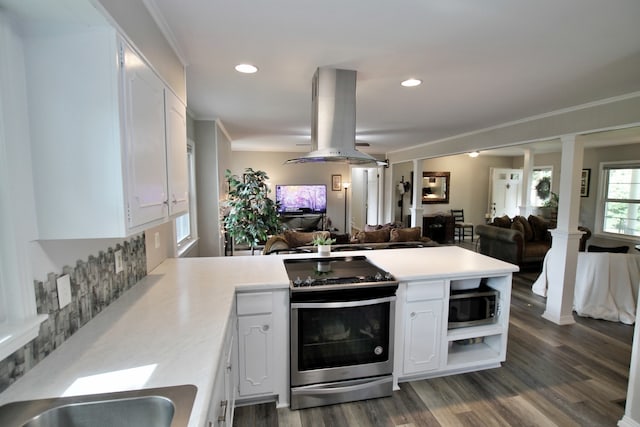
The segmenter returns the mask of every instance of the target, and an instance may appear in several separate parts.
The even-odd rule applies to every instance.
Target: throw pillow
[[[510,227],[511,229],[519,231],[523,236],[524,239],[525,233],[525,232],[523,224],[519,221],[514,220]]]
[[[524,230],[524,237],[525,241],[529,241],[533,240],[534,236],[533,230],[531,226],[525,217],[521,216],[518,216],[514,217],[514,222],[518,221],[518,222],[522,223]]]
[[[542,217],[534,215],[530,215],[528,218],[528,222],[529,222],[533,231],[534,236],[534,240],[538,241],[542,241],[547,240],[548,234],[548,225],[546,221]]]
[[[504,228],[510,228],[512,222],[508,215],[503,215],[505,216],[494,218],[493,225]]]
[[[362,231],[357,234],[357,239],[359,243],[381,243],[388,242],[390,237],[388,229],[381,229],[374,231]]]
[[[417,227],[405,228],[397,228],[391,229],[390,234],[390,242],[400,242],[419,241],[421,237],[421,227]]]

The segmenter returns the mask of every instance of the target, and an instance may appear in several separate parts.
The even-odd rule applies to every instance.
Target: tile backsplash
[[[65,266],[62,272],[48,274],[45,281],[34,281],[37,310],[38,314],[48,314],[48,319],[41,324],[38,336],[32,341],[0,362],[0,393],[59,346],[75,332],[146,275],[147,270],[146,259],[145,236],[141,235],[98,253],[97,257],[90,254],[86,260],[78,260],[75,267]],[[57,279],[66,274],[70,275],[71,289],[71,302],[60,310],[58,302]],[[115,274],[115,253],[122,249],[123,271]]]

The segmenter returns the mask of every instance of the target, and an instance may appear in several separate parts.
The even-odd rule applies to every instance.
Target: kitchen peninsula
[[[282,259],[294,257],[309,257],[310,253],[301,255],[168,259],[0,395],[0,405],[15,401],[53,397],[69,394],[84,394],[188,384],[196,385],[197,393],[188,426],[206,426],[208,421],[219,419],[220,393],[229,395],[228,406],[238,395],[241,400],[278,400],[280,406],[288,406],[288,312],[289,283]],[[499,366],[505,358],[512,273],[518,270],[516,266],[460,248],[442,247],[353,252],[348,255],[363,255],[381,268],[392,273],[399,282],[395,326],[394,384],[415,378],[425,378]],[[445,309],[451,284],[479,277],[500,292],[499,319],[495,324],[447,331]],[[252,344],[265,345],[266,352],[259,355],[270,375],[259,379],[254,375],[261,370],[250,363],[255,347],[245,339],[254,333],[267,337]],[[431,347],[413,342],[416,334],[429,334]],[[416,327],[419,320],[428,320],[427,327]],[[230,417],[233,410],[225,407],[222,415]],[[463,340],[475,340],[473,345],[459,345]],[[88,388],[78,387],[84,382]]]

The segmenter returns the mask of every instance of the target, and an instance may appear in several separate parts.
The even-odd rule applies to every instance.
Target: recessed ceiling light
[[[401,85],[405,87],[414,87],[419,85],[423,82],[420,80],[411,78],[401,82]]]
[[[235,66],[236,71],[243,73],[250,74],[255,73],[259,70],[256,66],[249,64],[239,64]]]
[[[469,157],[475,158],[479,156],[479,152],[478,151],[468,152]]]

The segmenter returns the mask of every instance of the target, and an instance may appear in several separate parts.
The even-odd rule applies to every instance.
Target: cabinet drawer
[[[237,293],[237,315],[246,315],[270,313],[272,312],[273,304],[272,292],[254,292],[250,293]]]
[[[407,283],[406,301],[408,302],[435,299],[444,299],[445,282],[441,280],[435,281],[420,281]]]

